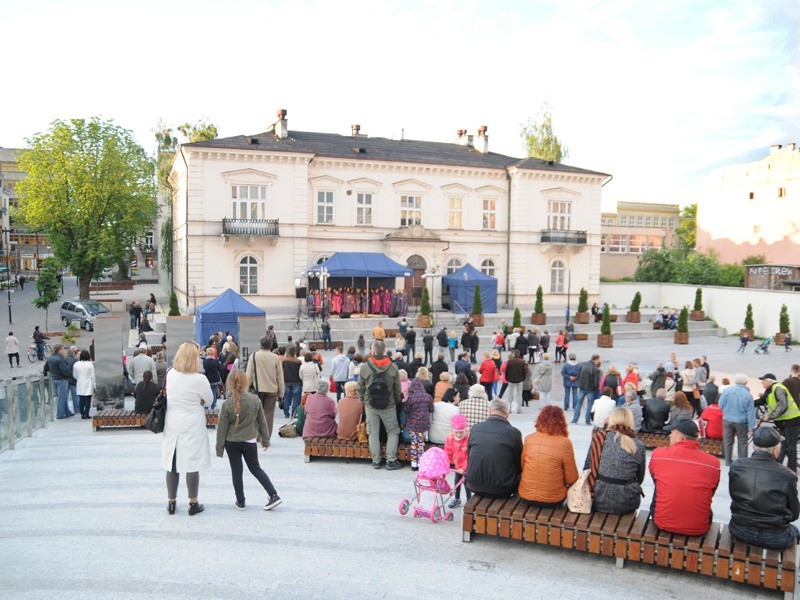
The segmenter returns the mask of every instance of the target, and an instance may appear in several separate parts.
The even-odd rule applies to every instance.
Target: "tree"
[[[430,301],[429,292],[427,286],[422,287],[422,295],[420,305],[420,315],[430,315],[431,313]]]
[[[218,135],[218,129],[216,125],[208,122],[204,118],[194,124],[187,122],[176,128],[187,138],[190,143],[209,140],[216,139]]]
[[[767,263],[767,258],[766,254],[758,254],[754,255],[749,255],[741,260],[741,266],[756,265],[762,265]]]
[[[89,284],[104,268],[129,260],[131,249],[139,238],[151,229],[158,210],[155,194],[154,163],[134,140],[133,134],[111,122],[95,118],[88,120],[55,121],[47,132],[38,134],[28,141],[29,147],[20,154],[19,167],[28,174],[18,185],[21,218],[32,228],[43,230],[48,237],[55,257],[64,265],[68,265],[78,278],[80,297],[89,298]]]
[[[601,328],[601,335],[611,335],[610,316],[609,306],[606,303],[603,308]]]
[[[688,333],[688,309],[685,305],[681,310],[679,314],[677,326],[677,331],[680,333]]]
[[[536,120],[529,119],[528,123],[524,125],[520,134],[523,141],[523,146],[528,156],[560,164],[568,155],[568,150],[553,132],[551,109],[546,103],[540,110]]]
[[[753,315],[752,304],[748,304],[746,310],[746,315],[744,321],[744,328],[751,331],[754,330],[754,324]]]
[[[589,311],[588,298],[588,293],[585,288],[581,288],[579,294],[579,299],[577,308],[577,312],[584,313]]]
[[[682,211],[679,224],[675,231],[677,239],[682,246],[689,249],[693,249],[696,245],[697,215],[697,203],[686,206]]]
[[[641,303],[641,294],[638,290],[634,296],[634,297],[630,306],[630,312],[639,312]]]
[[[535,303],[534,312],[540,314],[544,312],[543,307],[543,290],[541,285],[539,285],[536,291],[536,296]]]
[[[700,311],[703,309],[702,298],[702,291],[701,287],[696,289],[694,304],[694,311]]]
[[[472,314],[478,315],[483,314],[482,300],[480,286],[479,284],[475,284],[472,306]]]
[[[790,333],[790,319],[788,314],[787,305],[783,304],[780,311],[779,318],[779,333],[787,334]]]
[[[36,280],[36,288],[39,294],[32,302],[36,308],[44,309],[46,314],[45,331],[49,331],[49,305],[58,301],[60,297],[60,284],[57,278],[59,271],[59,265],[57,260],[50,258],[45,263],[45,267],[41,272]]]
[[[512,329],[517,328],[521,328],[522,326],[522,322],[520,309],[517,307],[514,311],[513,319],[512,324]]]
[[[180,311],[177,298],[175,291],[171,291],[170,295],[168,316],[180,316]]]

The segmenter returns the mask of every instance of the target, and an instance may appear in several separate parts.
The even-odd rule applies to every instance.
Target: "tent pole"
[[[364,314],[366,318],[369,312],[370,304],[370,295],[369,276],[367,276],[366,279],[366,304]]]

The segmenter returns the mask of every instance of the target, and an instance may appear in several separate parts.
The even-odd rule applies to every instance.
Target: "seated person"
[[[451,388],[450,380],[451,376],[449,372],[444,372],[439,375],[439,380],[436,384],[434,389],[433,402],[441,402],[447,390]]]
[[[720,478],[720,464],[719,459],[699,449],[699,431],[697,426],[690,418],[677,422],[670,434],[670,447],[653,449],[648,469],[655,483],[655,488],[650,513],[655,525],[660,529],[679,535],[696,536],[706,534],[712,520],[711,503]]]
[[[714,401],[710,401],[706,409],[702,412],[701,417],[706,423],[706,437],[712,439],[723,439],[723,412],[715,399]]]
[[[613,390],[609,387],[604,387],[602,390],[602,396],[593,402],[591,411],[593,418],[592,424],[595,429],[603,429],[607,418],[616,407],[616,402],[612,397]]]
[[[328,380],[321,378],[316,383],[316,392],[308,395],[305,401],[305,420],[303,428],[303,438],[318,437],[336,437],[337,433],[336,414],[336,402],[327,394],[330,386]]]
[[[676,392],[672,405],[669,412],[669,419],[664,428],[666,431],[670,431],[675,427],[677,423],[683,420],[690,420],[694,419],[696,414],[694,408],[686,396],[683,392]]]
[[[643,430],[649,432],[662,433],[669,417],[670,410],[668,405],[665,400],[666,392],[663,388],[656,390],[655,397],[650,398],[645,401],[643,409]]]
[[[517,492],[521,475],[521,457],[523,445],[521,433],[507,421],[511,406],[504,399],[494,398],[490,403],[490,416],[484,421],[475,425],[471,430],[468,452],[468,466],[466,476],[469,489],[475,494],[488,497],[503,498],[511,497]],[[447,403],[436,403],[440,405],[447,406]]]
[[[148,370],[143,373],[142,381],[137,384],[134,389],[134,395],[135,403],[134,412],[139,413],[149,413],[153,407],[154,403],[160,393],[160,388],[152,379],[152,372]]]
[[[562,505],[567,495],[568,487],[578,479],[578,474],[572,442],[569,438],[567,424],[564,412],[560,407],[550,405],[543,408],[539,414],[535,425],[536,431],[525,438],[521,459],[521,477],[517,494],[530,505],[550,508]]]
[[[782,549],[792,547],[798,542],[799,530],[793,523],[800,515],[797,487],[797,475],[779,462],[783,438],[775,428],[759,427],[753,433],[754,452],[751,457],[738,458],[730,468],[731,521],[729,527],[734,537],[746,543],[773,549]]]
[[[345,395],[340,400],[338,404],[339,419],[336,436],[339,439],[352,441],[357,439],[357,430],[359,423],[364,419],[364,405],[358,396],[357,391],[358,383],[353,381],[347,381],[344,387]]]
[[[645,476],[646,451],[645,444],[637,439],[633,426],[633,415],[628,408],[620,407],[614,409],[607,419],[607,431],[598,430],[594,432],[591,446],[585,461],[584,469],[591,469],[597,476],[589,478],[590,486],[593,482],[593,511],[615,514],[626,514],[638,509],[642,498],[641,484]]]
[[[451,432],[451,422],[453,417],[460,413],[459,407],[449,402],[435,402],[433,412],[430,419],[430,427],[428,431],[428,440],[433,443],[440,444],[444,444],[448,436]]]
[[[147,332],[152,332],[153,330],[150,324],[148,319],[145,317],[143,317],[140,326],[138,330],[140,334]]]
[[[414,378],[418,379],[422,382],[425,393],[430,394],[433,398],[435,390],[434,385],[430,378],[430,372],[426,366],[422,366],[417,369],[416,374]]]

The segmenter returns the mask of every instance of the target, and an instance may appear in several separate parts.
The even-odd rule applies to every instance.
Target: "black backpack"
[[[374,408],[380,410],[388,407],[390,400],[389,387],[386,378],[386,371],[378,371],[372,363],[368,363],[368,366],[372,372],[373,376],[367,390],[370,405]]]

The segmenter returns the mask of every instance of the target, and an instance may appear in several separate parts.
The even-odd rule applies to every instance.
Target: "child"
[[[451,421],[452,433],[446,438],[444,449],[448,456],[451,463],[456,471],[454,484],[456,485],[464,478],[464,474],[467,468],[468,447],[469,439],[469,430],[467,426],[467,421],[465,416],[458,414],[453,417]],[[456,487],[454,499],[448,505],[451,509],[461,505],[460,496],[461,487]],[[471,496],[469,489],[465,487],[467,501]]]
[[[403,402],[402,409],[408,415],[406,426],[411,438],[410,447],[412,461],[411,465],[412,471],[418,470],[418,459],[425,450],[425,440],[430,424],[430,415],[434,410],[433,401],[431,395],[425,392],[422,381],[416,378],[410,382],[408,398]]]
[[[785,334],[784,342],[785,352],[788,352],[792,350],[791,347],[792,340],[790,332]]]

